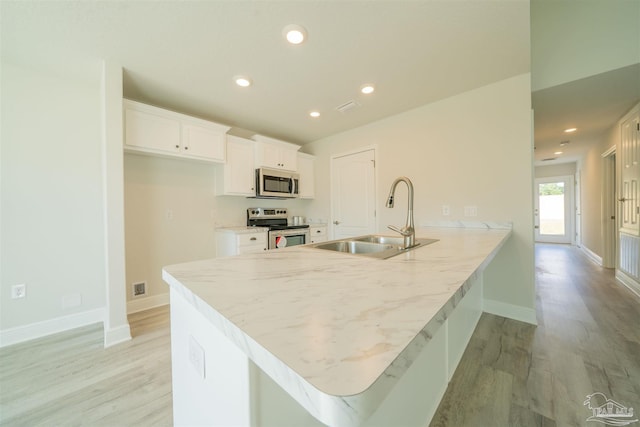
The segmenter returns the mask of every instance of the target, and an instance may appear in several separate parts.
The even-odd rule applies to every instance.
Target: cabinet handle
[[[257,240],[257,238],[255,237],[251,237],[250,240],[253,241]]]
[[[340,221],[336,221],[338,220],[334,221],[333,220],[333,224],[337,225],[340,224]]]
[[[179,145],[176,144],[175,147],[178,148],[179,148]]]
[[[321,233],[321,230],[316,230],[316,233]]]
[[[186,145],[184,149],[187,150],[188,150],[189,147],[187,146]]]

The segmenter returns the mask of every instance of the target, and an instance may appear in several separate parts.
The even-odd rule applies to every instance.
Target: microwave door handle
[[[289,180],[290,184],[289,185],[290,190],[290,194],[293,196],[295,193],[295,181],[293,177],[289,178]]]

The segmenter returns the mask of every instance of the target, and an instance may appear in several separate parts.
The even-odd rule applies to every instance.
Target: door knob
[[[340,221],[336,221],[338,220],[334,221],[333,220],[333,224],[337,225],[340,224]]]

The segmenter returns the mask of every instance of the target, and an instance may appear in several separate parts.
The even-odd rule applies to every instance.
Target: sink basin
[[[369,243],[364,241],[346,240],[325,242],[314,245],[315,248],[355,254],[368,254],[377,253],[393,249],[393,245],[385,244]]]
[[[386,259],[427,245],[436,242],[436,239],[415,238],[416,245],[407,249],[401,249],[404,242],[402,237],[375,235],[365,235],[356,237],[307,245],[304,247],[319,249],[364,256],[382,259]]]

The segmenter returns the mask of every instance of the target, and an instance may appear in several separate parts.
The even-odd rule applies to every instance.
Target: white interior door
[[[535,239],[537,242],[560,243],[573,243],[574,227],[573,176],[560,176],[562,177],[540,178],[535,180]]]
[[[375,191],[375,149],[369,149],[359,152],[341,156],[333,157],[331,161],[331,179],[332,229],[334,238],[338,239],[372,233],[376,232]]]

